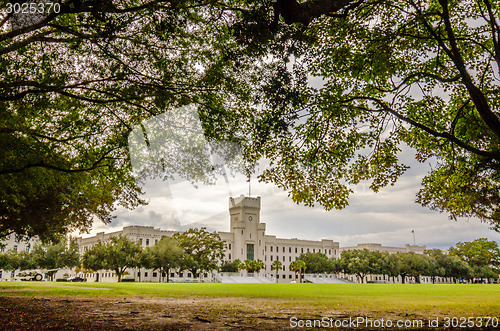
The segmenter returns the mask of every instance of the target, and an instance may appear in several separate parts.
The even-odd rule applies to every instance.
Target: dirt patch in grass
[[[12,296],[0,296],[0,329],[11,330],[42,330],[49,329],[72,330],[185,330],[266,329],[273,330],[287,328],[289,321],[289,312],[271,311],[267,313],[246,302],[231,298],[220,300],[202,298],[182,299],[134,297],[133,298],[77,297],[44,296],[40,297]]]
[[[45,295],[34,297],[14,295],[0,295],[0,329],[5,330],[117,330],[273,330],[290,329],[290,318],[295,316],[299,319],[320,319],[326,316],[335,320],[347,320],[351,317],[361,316],[390,319],[409,319],[410,316],[393,312],[384,316],[380,316],[374,312],[349,312],[332,309],[316,309],[288,301],[272,299],[226,298],[217,299],[200,297],[186,298],[164,298],[140,296],[126,297],[113,297],[55,296]],[[341,327],[344,330],[360,328]],[[419,319],[418,315],[410,318]]]

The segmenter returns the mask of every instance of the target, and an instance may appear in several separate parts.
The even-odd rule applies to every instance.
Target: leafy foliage
[[[264,262],[259,259],[255,260],[248,260],[248,259],[244,261],[244,264],[246,269],[249,273],[253,273],[255,272],[257,273],[264,268]]]
[[[123,236],[116,237],[112,237],[105,243],[98,242],[98,243],[84,253],[83,260],[83,266],[84,268],[96,271],[104,269],[109,270],[113,270],[118,278],[118,282],[120,282],[127,269],[136,267],[140,265],[141,252],[142,252],[141,246],[137,243]]]
[[[485,238],[480,238],[470,242],[460,242],[454,247],[450,248],[449,253],[450,255],[458,257],[461,261],[465,261],[472,269],[471,273],[473,277],[482,278],[491,278],[498,277],[500,262],[500,250],[497,243],[494,241],[489,241]]]
[[[223,258],[224,254],[224,242],[222,241],[217,233],[210,233],[203,227],[200,229],[190,229],[184,232],[176,233],[173,237],[177,240],[178,244],[184,251],[183,258],[180,264],[180,270],[188,270],[192,273],[194,278],[198,277],[199,273],[218,269],[218,265]]]
[[[326,255],[320,252],[312,253],[313,252],[302,253],[296,260],[301,260],[305,262],[307,269],[308,273],[318,274],[321,273],[332,273],[334,270],[333,260],[328,258]]]
[[[361,283],[364,283],[366,275],[375,274],[379,274],[383,273],[384,266],[383,265],[384,259],[382,253],[377,251],[371,251],[367,249],[361,250],[347,250],[342,252],[340,261],[339,262],[339,267],[344,273],[357,275]]]
[[[271,270],[273,270],[277,273],[275,275],[276,281],[277,283],[279,279],[279,272],[282,268],[282,263],[278,260],[274,260],[271,266]]]
[[[242,87],[235,80],[227,81],[224,65],[220,58],[222,44],[229,34],[228,29],[220,29],[225,9],[214,6],[212,1],[128,1],[70,1],[62,3],[60,12],[26,17],[6,13],[3,2],[0,14],[0,194],[0,235],[16,234],[30,236],[37,235],[51,239],[54,235],[77,229],[87,230],[95,218],[109,223],[111,213],[118,204],[130,208],[145,203],[140,197],[139,182],[132,172],[128,144],[128,135],[145,120],[180,106],[192,103],[218,111],[233,89]],[[186,178],[194,175],[182,173]]]
[[[307,268],[307,266],[305,262],[301,260],[296,260],[292,262],[291,262],[289,266],[289,270],[292,271],[294,271],[295,275],[295,280],[297,277],[297,273],[299,276],[299,282],[302,283],[303,275],[303,274]]]
[[[245,266],[239,259],[235,259],[237,260],[229,261],[226,260],[222,262],[219,270],[222,272],[239,272],[240,269],[244,269],[246,267]]]
[[[476,1],[359,1],[306,1],[280,0],[267,11],[275,13],[274,20],[264,14],[259,22],[248,22],[248,26],[267,26],[273,37],[259,40],[267,46],[266,59],[258,64],[262,71],[262,82],[254,87],[260,106],[240,111],[241,116],[249,119],[242,128],[242,136],[246,137],[245,150],[247,157],[253,160],[263,157],[272,161],[271,166],[260,176],[261,180],[275,183],[289,192],[294,201],[310,206],[318,203],[327,209],[345,207],[355,185],[364,184],[376,192],[387,185],[393,185],[408,167],[399,161],[399,151],[408,146],[415,148],[417,161],[435,164],[423,181],[416,200],[425,207],[448,213],[453,220],[459,217],[476,217],[498,230],[500,218],[500,92],[498,88],[500,77],[499,11],[498,2],[486,0]],[[259,54],[263,51],[252,42],[243,43],[250,54]],[[254,13],[266,10],[249,6]],[[245,15],[240,22],[244,26]]]
[[[169,282],[170,270],[180,267],[183,257],[184,251],[178,244],[174,237],[163,236],[154,246],[146,248],[142,253],[141,265],[142,267],[154,270],[159,270],[161,274],[166,274],[167,278],[167,282]],[[161,282],[161,277],[159,279]]]

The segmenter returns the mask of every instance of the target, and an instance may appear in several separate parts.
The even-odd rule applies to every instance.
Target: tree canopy
[[[83,267],[90,270],[97,271],[105,269],[114,271],[118,279],[118,282],[120,282],[127,269],[137,267],[141,265],[141,255],[142,249],[139,244],[121,235],[117,237],[110,237],[108,241],[104,243],[100,242],[100,241],[85,252],[82,259]]]
[[[304,261],[307,267],[307,272],[312,274],[327,273],[333,273],[334,269],[333,259],[329,259],[326,255],[320,252],[313,253],[311,252],[302,253],[297,259],[298,260]]]
[[[161,281],[163,274],[166,274],[166,281],[169,282],[170,278],[170,270],[178,268],[181,264],[184,252],[184,251],[173,237],[164,236],[153,246],[148,247],[141,253],[143,254],[141,264],[142,267],[154,270],[159,270],[160,274],[159,281]]]
[[[60,11],[34,15],[8,12],[5,1],[0,8],[0,195],[0,237],[14,232],[20,235],[48,237],[74,229],[87,230],[95,217],[107,223],[117,203],[132,208],[144,202],[139,196],[141,192],[137,178],[133,176],[128,147],[128,135],[134,128],[153,116],[166,112],[178,106],[193,103],[219,110],[222,96],[231,94],[219,85],[224,83],[223,68],[217,65],[219,39],[229,32],[215,28],[219,23],[224,9],[195,1],[70,1],[61,2]],[[228,83],[227,87],[240,86]]]
[[[255,46],[255,40],[247,37],[247,49],[266,53],[270,58],[262,66],[266,71],[259,91],[263,106],[244,113],[250,119],[244,129],[248,132],[247,153],[257,159],[264,156],[272,161],[272,167],[265,171],[260,179],[276,183],[288,191],[296,202],[312,205],[318,203],[327,209],[344,208],[355,185],[365,183],[375,192],[385,186],[394,184],[408,167],[399,161],[399,152],[408,146],[415,150],[417,161],[435,164],[423,181],[417,197],[419,203],[432,209],[448,213],[452,217],[477,217],[497,230],[500,219],[499,167],[500,155],[500,92],[498,88],[500,77],[500,27],[498,2],[485,0],[477,1],[333,1],[277,1],[278,19],[274,26],[269,22],[268,28],[273,34],[265,40],[265,51]],[[255,24],[260,27],[266,26],[263,22],[271,14]],[[320,82],[311,85],[310,78]]]
[[[184,252],[180,265],[180,270],[188,270],[192,273],[193,278],[197,278],[201,272],[206,272],[217,269],[224,256],[224,243],[217,233],[211,233],[206,230],[206,228],[196,229],[192,228],[184,232],[177,233],[173,236],[176,240],[178,244],[184,251]]]
[[[472,277],[483,278],[491,278],[498,277],[500,262],[500,250],[497,243],[494,241],[489,241],[485,238],[480,238],[470,242],[460,242],[455,245],[457,246],[449,248],[449,255],[458,257],[462,261],[466,262],[472,269],[471,273]]]
[[[366,0],[188,1],[69,1],[61,3],[61,11],[29,16],[9,13],[1,6],[0,17],[0,234],[40,235],[45,237],[75,229],[87,230],[95,217],[107,222],[117,202],[131,208],[141,203],[139,181],[132,171],[128,139],[134,128],[140,127],[148,146],[146,130],[140,125],[150,118],[188,104],[195,104],[206,138],[217,141],[229,140],[241,145],[247,165],[264,158],[271,162],[259,179],[274,183],[288,191],[294,201],[310,206],[318,203],[327,209],[345,207],[355,185],[366,183],[374,191],[395,183],[408,167],[399,161],[399,152],[408,145],[416,151],[417,161],[434,163],[417,196],[418,203],[449,214],[451,218],[476,217],[500,231],[500,89],[500,33],[499,4],[493,1],[411,0],[384,1]],[[168,173],[177,169],[167,159],[157,160]],[[193,180],[203,180],[205,173],[196,172]],[[180,171],[186,177],[194,177],[187,171]]]

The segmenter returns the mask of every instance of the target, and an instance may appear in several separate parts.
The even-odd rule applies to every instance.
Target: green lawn
[[[62,296],[145,297],[187,298],[192,297],[213,298],[219,301],[225,298],[248,298],[248,300],[257,300],[265,306],[294,307],[307,307],[308,311],[314,311],[319,314],[332,311],[380,316],[401,315],[426,316],[500,316],[500,285],[472,285],[392,284],[219,284],[215,283],[199,284],[116,283],[56,283],[2,282],[0,286],[0,296],[9,295],[45,296],[49,295]]]

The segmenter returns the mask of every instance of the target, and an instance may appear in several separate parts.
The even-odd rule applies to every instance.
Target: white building
[[[314,253],[320,252],[330,257],[338,258],[340,253],[339,243],[324,239],[319,241],[301,240],[296,238],[288,239],[277,238],[276,236],[265,234],[266,224],[260,222],[261,197],[252,198],[242,196],[238,198],[229,198],[230,232],[217,232],[226,245],[225,260],[232,261],[238,259],[242,261],[249,259],[254,260],[259,259],[264,262],[265,268],[259,274],[264,277],[272,278],[276,272],[271,270],[272,261],[279,260],[282,264],[283,270],[279,272],[280,282],[289,282],[293,280],[294,274],[289,268],[290,263],[303,253],[310,252]],[[93,237],[76,239],[82,254],[99,241],[106,241],[112,236],[125,236],[140,243],[144,247],[152,246],[164,236],[172,236],[177,231],[167,231],[148,226],[126,226],[123,230],[106,234],[102,232]],[[131,276],[142,281],[158,281],[160,276],[158,272],[142,269],[129,272]],[[170,275],[173,279],[192,279],[191,273],[184,271],[182,272],[175,272]],[[113,272],[103,272],[100,281],[116,281]],[[211,274],[205,274],[200,277],[209,281],[213,278]],[[86,275],[94,280],[95,275]]]
[[[261,222],[260,214],[261,208],[261,197],[246,197],[242,195],[237,198],[229,198],[230,232],[217,232],[225,243],[225,260],[232,261],[237,259],[241,261],[258,259],[264,262],[265,267],[260,273],[261,277],[273,278],[276,272],[270,269],[273,261],[279,260],[282,264],[282,269],[279,273],[279,282],[291,282],[294,278],[294,273],[288,270],[290,263],[294,261],[303,253],[309,252],[313,253],[320,252],[328,257],[339,258],[342,251],[353,249],[365,249],[383,251],[387,251],[391,253],[412,251],[418,253],[423,253],[425,246],[406,245],[405,247],[390,247],[379,244],[361,244],[351,247],[339,247],[339,243],[332,240],[324,239],[318,241],[304,240],[294,238],[286,239],[266,234],[266,224]],[[115,236],[125,236],[130,239],[139,242],[143,248],[154,245],[164,236],[173,236],[177,231],[164,230],[150,226],[128,226],[119,231],[108,233],[102,232],[87,238],[76,238],[82,254],[100,241],[104,242]],[[145,269],[128,270],[129,276],[139,281],[158,282],[160,278],[159,272]],[[89,281],[117,281],[113,271],[108,270],[97,273],[88,273],[84,275]],[[170,278],[174,280],[189,280],[193,278],[189,271],[177,271],[171,273]],[[14,248],[20,250],[29,249],[29,244],[14,241],[10,238],[4,250]],[[208,281],[216,280],[216,274],[206,273],[200,276],[201,280]],[[55,278],[59,278],[64,274],[71,274],[70,270],[59,271]]]

